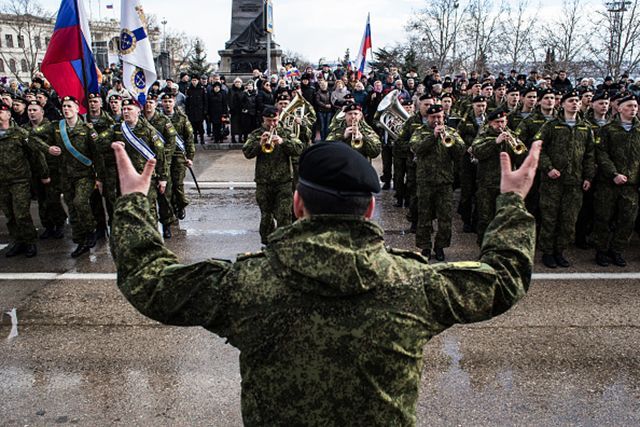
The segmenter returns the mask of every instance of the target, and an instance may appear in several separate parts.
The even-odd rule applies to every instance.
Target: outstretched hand
[[[121,193],[123,195],[139,192],[147,195],[150,187],[151,180],[157,160],[153,159],[148,160],[143,170],[142,174],[138,174],[126,152],[124,142],[116,141],[111,146],[115,153]]]
[[[524,199],[528,193],[534,181],[540,154],[542,141],[534,142],[528,155],[521,167],[514,171],[511,170],[511,160],[509,154],[505,152],[500,153],[501,171],[501,183],[500,187],[501,193],[515,192]]]

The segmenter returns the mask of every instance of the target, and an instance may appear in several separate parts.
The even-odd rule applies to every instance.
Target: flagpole
[[[82,83],[84,91],[84,99],[83,103],[88,115],[88,95],[87,76],[85,66],[85,58],[83,42],[83,33],[80,27],[80,36],[78,37],[79,41],[80,49],[81,61],[82,79]],[[76,18],[79,26],[81,27],[81,24],[79,10],[79,6],[78,2],[83,0],[74,0],[76,7]]]

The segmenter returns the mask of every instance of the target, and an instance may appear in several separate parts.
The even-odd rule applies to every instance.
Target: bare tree
[[[173,74],[187,68],[189,58],[193,55],[195,47],[195,38],[188,36],[183,32],[175,32],[169,31],[166,37],[166,49],[169,55],[171,61]]]
[[[592,37],[593,42],[590,47],[590,51],[594,57],[594,66],[604,74],[618,77],[622,74],[623,70],[632,73],[638,71],[640,64],[640,8],[637,0],[633,1],[621,1],[607,2],[606,9],[597,11],[599,18],[596,25],[594,37]]]
[[[296,51],[290,50],[285,50],[283,53],[283,63],[291,62],[293,64],[302,72],[307,66],[313,66],[312,62],[308,59],[302,54]]]
[[[457,57],[457,39],[459,30],[468,13],[467,7],[460,8],[460,0],[434,0],[416,13],[406,26],[407,30],[413,33],[413,38],[418,41],[422,56],[440,69],[451,68]]]
[[[546,35],[541,40],[543,47],[550,48],[555,58],[557,68],[566,70],[571,75],[577,76],[581,74],[585,66],[585,61],[589,48],[589,38],[593,32],[593,27],[590,26],[583,13],[583,9],[580,0],[567,0],[563,5],[562,12],[559,18],[545,26],[543,33]]]
[[[39,68],[39,57],[46,48],[46,41],[53,31],[53,14],[46,12],[36,0],[9,0],[3,2],[0,11],[4,16],[0,15],[0,19],[5,19],[6,25],[17,37],[13,44],[19,49],[17,64],[15,68],[9,70],[17,80],[22,81],[20,74],[25,72],[32,77]],[[3,50],[0,54],[5,64],[9,64],[12,58]]]
[[[504,12],[506,7],[504,2],[500,2],[495,9],[494,2],[490,0],[470,0],[468,7],[468,17],[464,22],[462,27],[465,37],[466,52],[467,52],[466,62],[469,69],[475,70],[481,73],[487,70],[489,62],[493,53],[493,46],[501,31],[500,17]]]
[[[512,69],[520,69],[525,65],[535,61],[535,57],[532,54],[531,46],[536,44],[535,39],[537,36],[535,29],[537,25],[537,14],[531,14],[529,0],[519,0],[514,8],[507,6],[507,18],[500,23],[502,28],[501,49],[498,50],[509,63]]]

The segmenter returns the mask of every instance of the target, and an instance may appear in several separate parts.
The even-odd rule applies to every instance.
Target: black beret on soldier
[[[136,100],[132,98],[122,99],[122,106],[130,106],[128,105],[139,107],[137,108],[141,108],[141,107],[140,103]]]
[[[28,106],[37,106],[41,108],[42,109],[44,109],[41,104],[37,101],[36,100],[32,100],[27,103]]]
[[[480,95],[473,97],[472,103],[486,102],[486,97],[481,95]]]
[[[408,99],[402,98],[401,103],[401,105],[405,106],[409,105],[413,105],[413,101],[410,99]]]
[[[619,99],[618,104],[618,106],[621,106],[623,103],[631,101],[636,101],[636,103],[638,99],[637,98],[635,95],[631,94],[623,97]]]
[[[147,99],[150,100],[157,101],[158,97],[158,94],[154,93],[150,93],[149,95],[148,93]]]
[[[532,92],[536,93],[537,96],[538,94],[538,90],[533,86],[526,86],[522,88],[521,88],[520,92],[521,96],[525,97],[528,93]]]
[[[345,105],[343,109],[344,112],[357,111],[361,111],[362,109],[362,107],[358,104],[354,103],[350,103],[346,105]]]
[[[509,112],[501,108],[498,108],[490,113],[487,117],[487,121],[491,121],[505,117],[507,117],[508,113]]]
[[[72,96],[65,96],[61,99],[61,103],[63,103],[69,101],[73,102],[78,105],[79,105],[79,101],[74,97]]]
[[[269,107],[265,107],[262,114],[262,117],[267,118],[276,118],[278,115],[278,110],[275,108],[271,106],[267,106]]]
[[[520,93],[520,91],[519,87],[515,85],[510,85],[512,86],[508,86],[506,93],[509,94],[509,93],[513,93],[515,92]]]
[[[380,193],[380,181],[377,173],[366,158],[346,144],[331,142],[317,142],[304,151],[300,157],[299,164],[299,185],[318,191],[340,196],[369,196],[373,193]]]
[[[16,102],[25,104],[25,105],[27,104],[27,100],[20,96],[16,95],[11,98],[13,98],[13,102],[16,103]]]
[[[542,89],[539,91],[538,92],[538,98],[542,98],[547,95],[552,94],[550,95],[555,95],[555,93],[553,89],[547,88],[546,89]]]
[[[88,93],[87,98],[90,99],[99,99],[101,98],[99,93]]]
[[[174,97],[174,96],[168,93],[164,93],[162,94],[160,99],[162,100],[169,99],[173,99]]]
[[[434,99],[432,95],[430,94],[425,94],[419,97],[419,101],[423,101],[429,99]]]
[[[593,97],[591,101],[593,102],[603,100],[608,100],[610,99],[609,94],[607,91],[603,91],[596,93]]]
[[[427,115],[436,114],[441,113],[443,110],[443,106],[439,104],[430,105],[426,112]]]
[[[280,101],[289,101],[291,99],[289,95],[286,93],[280,93],[282,94],[278,95],[277,99],[278,103]]]
[[[617,92],[615,94],[610,97],[610,101],[613,102],[617,101],[623,97],[625,95],[621,94],[623,93]]]
[[[493,87],[493,85],[489,82],[485,82],[487,83],[483,83],[481,87],[483,89],[487,87]]]
[[[561,103],[565,102],[567,99],[577,97],[575,98],[580,98],[580,96],[577,91],[573,90],[563,94],[561,98]]]
[[[109,101],[114,100],[114,99],[117,100],[122,101],[123,99],[121,95],[117,94],[114,94],[109,97]]]

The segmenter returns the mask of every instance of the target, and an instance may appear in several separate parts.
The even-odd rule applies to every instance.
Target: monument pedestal
[[[221,58],[218,71],[226,76],[234,76],[251,75],[253,70],[257,69],[264,73],[267,67],[267,54],[266,49],[251,53],[246,53],[232,49],[226,49],[218,51]],[[282,66],[282,49],[271,48],[271,74],[277,73],[278,69]],[[228,77],[227,81],[231,81]]]

